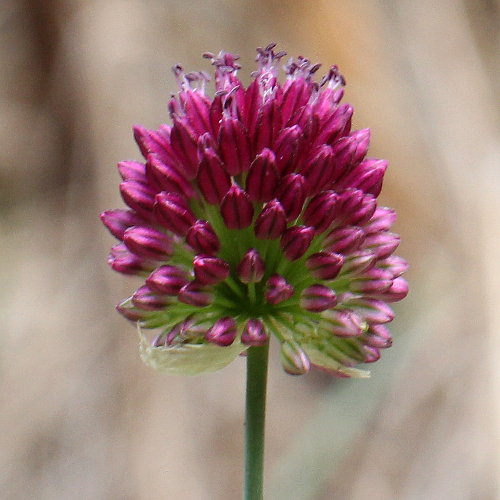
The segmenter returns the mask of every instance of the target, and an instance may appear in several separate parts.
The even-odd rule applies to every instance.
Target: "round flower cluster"
[[[258,51],[258,66],[247,89],[238,78],[238,58],[230,53],[205,54],[215,68],[215,97],[209,98],[204,87],[210,78],[205,72],[185,73],[180,66],[173,67],[181,91],[168,102],[172,125],[161,125],[157,131],[135,126],[134,135],[145,161],[120,161],[121,194],[129,209],[108,210],[101,215],[103,223],[120,242],[112,248],[108,261],[115,271],[145,277],[145,283],[116,308],[120,313],[143,328],[162,328],[151,344],[141,332],[141,357],[153,367],[173,373],[198,373],[221,368],[250,346],[264,345],[272,335],[280,342],[282,366],[290,374],[304,374],[314,366],[338,376],[363,376],[365,372],[353,366],[378,360],[381,349],[391,346],[391,336],[385,325],[394,318],[388,303],[405,298],[409,285],[400,275],[407,269],[406,261],[393,255],[400,238],[389,230],[395,219],[395,211],[376,205],[387,163],[379,159],[366,157],[370,136],[369,129],[351,131],[352,106],[342,103],[344,80],[334,65],[318,83],[313,77],[320,67],[301,57],[286,62],[284,83],[278,82],[278,69],[285,52],[274,52],[274,44]]]

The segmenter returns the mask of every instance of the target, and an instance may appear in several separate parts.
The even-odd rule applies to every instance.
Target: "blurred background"
[[[1,308],[0,369],[0,499],[133,499],[232,500],[241,497],[243,440],[244,360],[239,359],[223,371],[196,379],[162,376],[143,366],[138,355],[136,331],[113,310],[116,303],[130,294],[137,284],[107,269],[106,255],[114,241],[97,219],[100,211],[121,206],[115,165],[119,160],[140,158],[130,130],[135,122],[152,129],[167,120],[166,100],[177,88],[169,67],[180,61],[187,70],[210,69],[200,54],[224,49],[241,55],[246,82],[254,64],[255,47],[274,41],[291,56],[303,55],[316,62],[339,65],[348,82],[345,99],[356,107],[355,128],[372,127],[371,154],[391,161],[380,203],[397,208],[399,217],[395,230],[403,236],[398,253],[410,261],[411,295],[396,307],[395,344],[374,367],[370,380],[334,380],[320,373],[294,378],[283,373],[275,356],[270,375],[267,438],[267,498],[274,500],[499,500],[500,378],[498,367],[500,265],[498,261],[500,193],[498,125],[500,1],[496,0],[314,0],[239,0],[1,0],[0,7],[0,195]]]

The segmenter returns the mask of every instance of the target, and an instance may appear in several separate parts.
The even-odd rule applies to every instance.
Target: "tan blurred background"
[[[499,500],[500,384],[498,361],[500,312],[499,232],[500,188],[498,128],[500,2],[496,0],[266,0],[104,0],[1,0],[0,5],[0,237],[1,266],[0,409],[0,499],[234,500],[241,497],[244,361],[240,359],[221,372],[200,378],[174,378],[153,373],[139,362],[135,330],[114,312],[114,305],[133,290],[135,283],[108,270],[105,256],[113,241],[97,220],[99,211],[120,206],[116,161],[140,157],[130,132],[133,122],[152,128],[167,120],[166,99],[177,89],[169,68],[179,61],[189,70],[208,68],[200,53],[224,49],[241,54],[245,76],[253,69],[254,48],[275,41],[291,55],[304,55],[327,66],[337,62],[348,82],[346,100],[356,107],[356,128],[372,127],[372,155],[391,160],[381,202],[398,209],[397,231],[404,237],[398,253],[411,261],[411,295],[400,305],[394,327],[395,345],[374,368],[370,381],[334,381],[319,373],[296,378],[285,375],[274,358],[270,378],[266,488],[268,500]]]

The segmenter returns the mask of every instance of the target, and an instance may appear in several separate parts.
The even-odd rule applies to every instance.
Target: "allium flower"
[[[205,73],[185,73],[179,65],[173,68],[181,90],[168,104],[172,123],[152,131],[136,125],[134,135],[145,162],[125,161],[118,164],[121,194],[129,209],[108,210],[101,215],[104,224],[120,242],[112,248],[109,261],[113,270],[142,277],[145,281],[132,296],[116,307],[121,314],[143,328],[162,328],[152,344],[141,338],[142,358],[151,366],[173,373],[198,373],[221,368],[250,346],[264,345],[272,335],[280,342],[283,368],[291,374],[304,374],[314,366],[338,376],[362,376],[367,373],[353,366],[378,360],[381,349],[391,346],[391,336],[385,325],[394,318],[388,303],[404,299],[409,287],[401,276],[408,266],[403,259],[392,255],[400,238],[389,231],[395,219],[394,210],[376,205],[387,163],[379,159],[366,157],[370,138],[370,129],[351,131],[352,106],[342,103],[344,80],[334,65],[318,83],[314,78],[319,67],[302,57],[286,62],[284,83],[278,82],[278,71],[284,52],[275,53],[272,45],[258,51],[258,66],[247,89],[238,78],[238,58],[230,53],[205,54],[215,68],[215,97],[209,98],[205,89],[209,76]]]

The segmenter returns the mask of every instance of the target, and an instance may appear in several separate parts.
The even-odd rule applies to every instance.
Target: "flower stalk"
[[[245,467],[244,500],[263,500],[264,445],[265,435],[266,394],[267,380],[269,342],[264,345],[250,347],[247,352],[246,408],[245,417]]]

